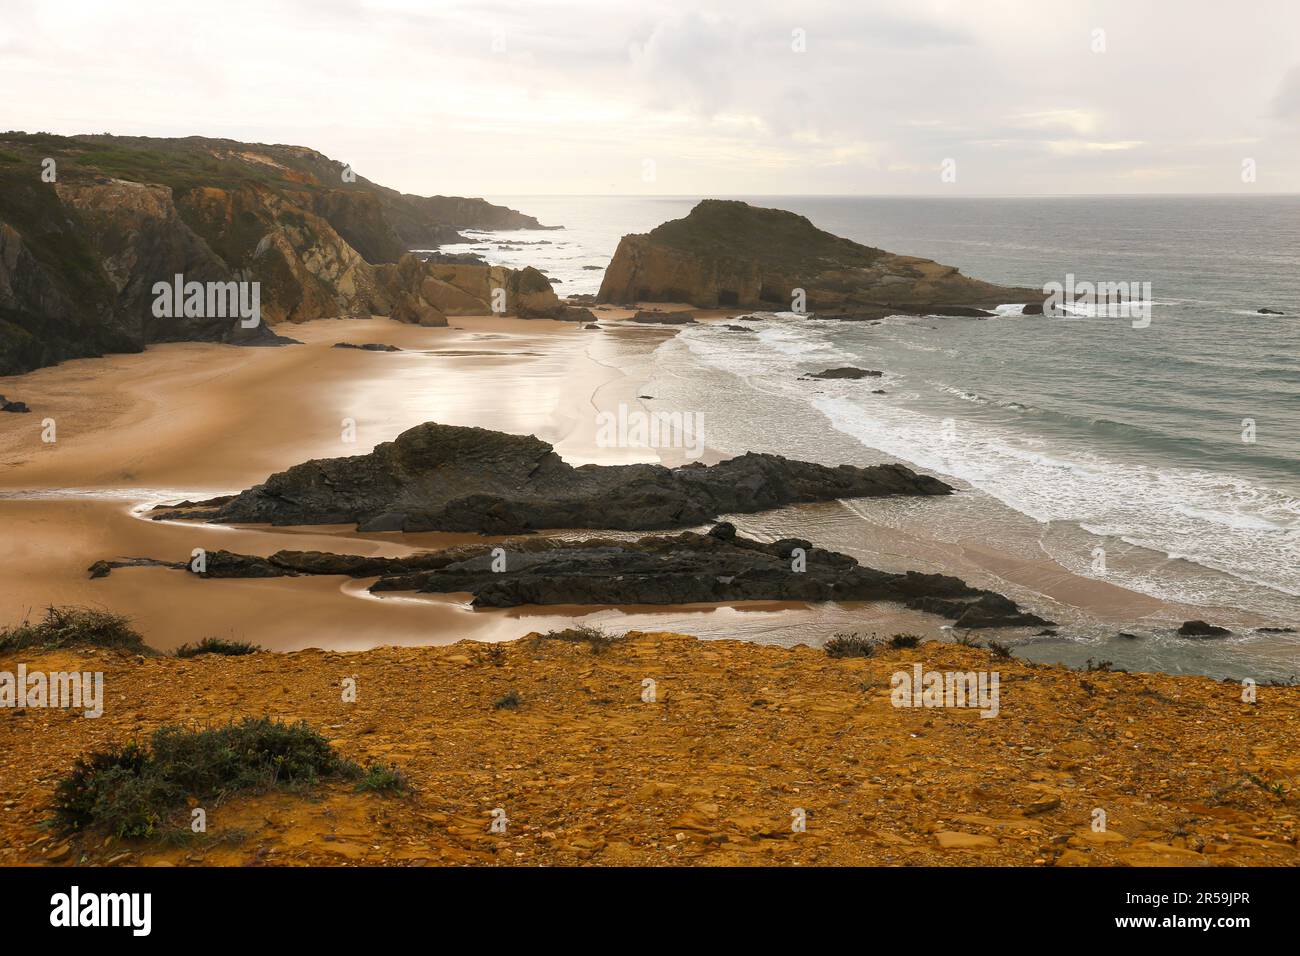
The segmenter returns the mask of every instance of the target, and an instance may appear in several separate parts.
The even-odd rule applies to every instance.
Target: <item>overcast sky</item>
[[[65,133],[96,132],[164,136],[202,135],[313,146],[380,183],[411,192],[495,196],[541,193],[782,194],[1012,194],[1300,191],[1300,0],[847,0],[837,3],[486,0],[132,1],[0,0],[0,127]],[[1255,182],[1242,182],[1246,160],[1254,161]]]

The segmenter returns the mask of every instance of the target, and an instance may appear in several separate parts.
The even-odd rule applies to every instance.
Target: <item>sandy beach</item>
[[[127,568],[93,581],[85,570],[94,560],[145,557],[179,561],[198,548],[267,555],[284,548],[392,556],[487,539],[461,534],[360,533],[350,527],[229,527],[147,519],[153,505],[234,492],[306,459],[361,454],[421,421],[435,421],[539,436],[574,464],[683,460],[678,449],[602,447],[597,438],[597,412],[644,405],[630,358],[674,334],[672,328],[611,324],[594,331],[575,323],[490,317],[457,318],[449,328],[424,328],[377,317],[370,320],[319,320],[288,328],[303,345],[255,349],[195,343],[153,345],[144,353],[74,361],[5,380],[5,391],[25,396],[34,413],[0,419],[0,520],[5,530],[5,558],[0,567],[0,621],[18,622],[52,603],[108,608],[131,617],[154,646],[165,650],[210,636],[247,640],[276,651],[317,647],[352,651],[382,645],[448,644],[461,639],[501,640],[582,620],[621,629],[668,630],[779,643],[818,642],[836,631],[944,633],[942,619],[892,605],[741,604],[735,607],[528,607],[502,611],[473,610],[458,596],[371,596],[366,581],[327,577],[262,580],[204,580],[164,568]],[[956,548],[872,523],[871,508],[833,503],[791,509],[814,541],[820,527],[860,526],[855,557],[874,566],[944,571],[993,587],[1007,583],[1041,596],[1046,604],[1122,624],[1143,617],[1175,618],[1196,612],[1069,572],[1042,556],[1014,555],[973,540]],[[336,342],[391,344],[399,353],[332,348]],[[54,419],[57,441],[40,440],[45,419]],[[616,322],[632,312],[603,308],[599,317]]]

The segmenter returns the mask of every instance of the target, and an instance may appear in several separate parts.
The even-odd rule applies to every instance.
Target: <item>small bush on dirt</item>
[[[513,710],[517,709],[521,704],[521,699],[516,691],[512,690],[494,702],[493,708],[497,710],[506,709]]]
[[[359,791],[367,791],[395,795],[407,793],[411,788],[408,779],[402,771],[393,765],[371,764],[355,788]]]
[[[175,656],[179,658],[191,658],[206,654],[213,654],[227,656],[240,656],[254,654],[265,650],[259,646],[248,642],[234,641],[209,636],[196,644],[184,644],[176,649]]]
[[[896,634],[888,640],[888,646],[892,649],[909,649],[917,647],[921,642],[920,636],[913,634]]]
[[[988,648],[995,659],[1004,660],[1009,660],[1014,658],[1013,650],[1010,646],[993,640],[988,641]]]
[[[67,648],[81,646],[92,646],[123,649],[138,653],[153,653],[125,616],[98,609],[72,606],[49,606],[38,623],[33,624],[26,620],[17,626],[0,629],[0,652],[31,648]]]
[[[588,644],[593,653],[601,653],[623,640],[625,636],[615,635],[596,627],[585,625],[580,625],[575,627],[548,632],[540,635],[535,639],[536,644],[546,641],[562,641]]]
[[[873,656],[879,644],[875,635],[865,636],[854,633],[837,633],[824,644],[824,651],[831,658],[869,657]]]
[[[148,837],[168,825],[171,818],[183,812],[191,796],[204,804],[241,791],[264,791],[272,788],[303,789],[323,778],[358,778],[362,768],[340,757],[325,738],[304,723],[288,724],[266,718],[247,718],[237,723],[199,730],[172,725],[156,730],[148,748],[134,742],[78,757],[70,774],[57,783],[54,804],[56,820],[69,829],[101,828],[120,837]]]

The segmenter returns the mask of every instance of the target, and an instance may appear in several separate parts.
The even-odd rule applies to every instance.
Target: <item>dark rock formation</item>
[[[1258,310],[1258,314],[1275,315],[1285,315],[1286,313],[1276,310],[1268,308],[1261,308]]]
[[[631,321],[646,324],[680,325],[691,324],[697,324],[693,314],[689,312],[673,312],[639,311],[632,317]]]
[[[403,350],[401,348],[387,344],[375,343],[357,344],[344,342],[334,343],[333,348],[337,348],[361,350],[380,352],[398,352]]]
[[[732,324],[725,324],[722,326],[725,330],[735,332],[744,332],[753,333],[757,331],[750,327]]]
[[[15,413],[30,413],[31,410],[25,402],[7,399],[2,395],[0,395],[0,411]]]
[[[388,558],[313,552],[280,551],[266,558],[219,551],[207,553],[207,571],[199,576],[210,578],[344,575],[355,578],[378,577],[371,592],[471,593],[477,607],[562,604],[678,604],[732,602],[747,600],[842,601],[894,601],[955,620],[959,627],[1012,627],[1050,624],[996,593],[970,587],[957,578],[935,574],[890,573],[862,567],[850,556],[818,548],[801,538],[764,543],[740,537],[731,523],[720,523],[705,534],[693,532],[628,541],[602,538],[580,541],[535,537]],[[91,570],[147,564],[184,569],[186,564],[133,559],[129,562],[97,562]]]
[[[672,469],[653,464],[573,467],[560,459],[550,445],[532,436],[518,436],[474,428],[427,423],[410,429],[363,456],[308,461],[270,477],[266,482],[220,503],[198,503],[203,510],[170,510],[158,517],[286,525],[356,523],[361,530],[410,532],[437,530],[508,534],[547,528],[598,528],[642,530],[699,524],[726,512],[749,513],[793,503],[891,495],[941,495],[951,493],[949,485],[899,464],[830,467],[754,452],[710,466],[695,463]]]
[[[810,311],[828,310],[936,313],[954,307],[986,307],[1043,298],[1040,291],[1002,287],[963,276],[954,268],[921,258],[896,255],[823,232],[803,217],[784,210],[757,208],[738,201],[703,200],[685,218],[663,223],[647,234],[624,236],[604,276],[598,296],[600,302],[626,303],[642,301],[686,302],[702,308],[732,307],[789,310],[799,288],[805,292],[804,307]]]
[[[374,184],[311,149],[195,137],[183,139],[10,133],[0,134],[0,344],[0,375],[15,374],[70,358],[140,350],[152,342],[201,340],[239,344],[283,344],[267,326],[324,317],[382,314],[425,324],[445,324],[436,298],[424,295],[424,269],[397,269],[408,248],[462,240],[458,228],[543,228],[535,219],[479,199],[407,196]],[[262,324],[247,329],[228,317],[155,317],[153,285],[177,275],[187,282],[258,281]],[[534,282],[506,269],[488,280],[515,291]],[[40,175],[45,157],[56,161],[57,181],[43,182]],[[529,291],[518,303],[525,308],[544,308]],[[491,268],[481,263],[459,266],[487,275]]]
[[[108,576],[114,569],[137,567],[162,567],[177,570],[185,570],[189,565],[185,562],[170,562],[149,558],[138,557],[122,559],[113,561],[99,560],[90,565],[87,570],[92,580]]]
[[[883,375],[882,371],[864,369],[853,367],[837,367],[806,375],[802,378],[832,380],[841,379],[856,380],[871,377],[879,377]]]
[[[1228,629],[1210,624],[1200,620],[1185,621],[1176,632],[1181,636],[1192,637],[1203,637],[1224,636],[1233,633]]]

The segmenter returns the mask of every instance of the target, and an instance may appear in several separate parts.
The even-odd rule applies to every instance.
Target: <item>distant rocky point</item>
[[[784,210],[754,207],[736,200],[703,200],[686,217],[661,224],[649,233],[624,236],[605,274],[597,297],[600,302],[623,304],[648,301],[681,302],[704,308],[726,307],[789,310],[799,290],[803,290],[805,312],[837,311],[851,315],[881,316],[893,313],[983,315],[993,306],[1043,299],[1040,290],[999,286],[964,276],[955,268],[917,257],[896,255],[818,230],[807,218]]]
[[[454,531],[508,534],[551,528],[655,529],[698,525],[725,513],[750,513],[800,502],[895,495],[947,495],[953,489],[934,477],[918,474],[900,464],[831,467],[752,452],[711,466],[695,463],[672,469],[656,464],[575,467],[564,462],[547,443],[536,438],[467,427],[428,423],[409,429],[365,455],[309,461],[272,476],[265,482],[234,496],[160,509],[155,518],[294,525],[355,523],[361,531]]]

